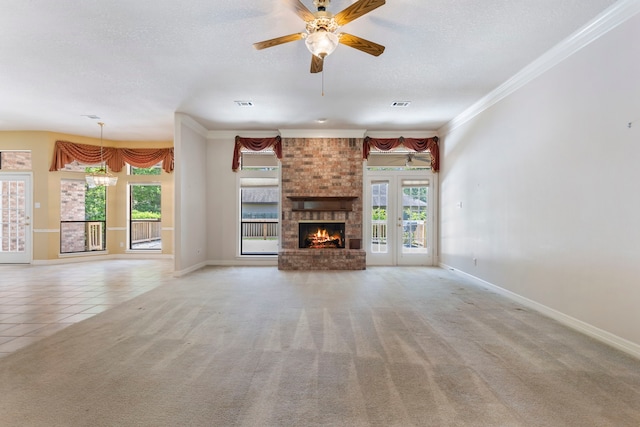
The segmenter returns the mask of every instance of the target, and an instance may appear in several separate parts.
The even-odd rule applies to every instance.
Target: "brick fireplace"
[[[366,252],[361,248],[362,232],[362,140],[351,138],[286,138],[282,140],[283,154],[281,161],[282,185],[281,249],[278,258],[278,268],[282,270],[362,270],[366,268]],[[300,236],[301,224],[312,223],[323,224],[332,230],[331,224],[344,224],[343,234],[344,243],[322,247],[300,247]]]

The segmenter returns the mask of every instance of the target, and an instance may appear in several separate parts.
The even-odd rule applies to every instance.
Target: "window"
[[[279,187],[278,171],[279,163],[272,148],[259,151],[241,151],[240,156],[239,188],[240,208],[239,228],[240,232],[240,255],[277,255],[279,244],[279,226],[278,217],[280,192]]]
[[[129,184],[130,193],[129,214],[130,221],[129,226],[129,248],[133,250],[159,250],[162,248],[161,227],[161,185],[157,184]]]
[[[245,151],[241,152],[240,161],[240,169],[246,171],[250,170],[259,171],[270,171],[278,169],[278,161],[273,150],[268,149],[261,151]]]
[[[382,151],[372,150],[367,161],[367,166],[368,170],[373,171],[398,170],[431,170],[431,156],[428,151],[422,152],[416,152],[403,149],[397,149],[389,151]]]
[[[31,170],[32,168],[31,151],[26,151],[13,150],[9,151],[0,151],[0,170]]]
[[[73,162],[67,164],[61,169],[59,169],[63,171],[76,172],[82,172],[84,173],[93,171],[97,169],[99,169],[99,167],[92,166],[85,164],[83,164],[79,162],[74,160]]]
[[[128,172],[129,170],[129,175],[161,175],[161,170],[162,164],[161,162],[157,164],[148,168],[140,168],[130,165],[129,164]]]
[[[277,178],[265,177],[241,177],[240,182],[240,214],[240,228],[241,232],[240,241],[240,255],[276,255],[278,251],[279,238],[278,231],[278,216],[280,192]]]
[[[104,251],[106,247],[106,187],[89,188],[84,180],[76,180],[62,179],[61,184],[61,202],[60,211],[61,215],[60,236],[60,253],[72,253],[98,251]]]

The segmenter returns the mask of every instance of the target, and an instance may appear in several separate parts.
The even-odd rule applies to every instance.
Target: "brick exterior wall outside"
[[[345,138],[320,138],[316,139],[298,138],[284,138],[283,143],[283,156],[281,160],[282,178],[282,189],[281,248],[278,259],[278,268],[284,270],[361,270],[366,268],[366,252],[361,249],[349,249],[351,240],[362,239],[363,210],[362,197],[363,186],[361,139]],[[345,222],[346,249],[299,249],[298,226],[299,221],[320,221]],[[293,202],[287,197],[357,197],[352,201],[352,211],[293,211]]]
[[[31,151],[8,151],[6,152],[0,152],[0,168],[3,170],[32,170]]]

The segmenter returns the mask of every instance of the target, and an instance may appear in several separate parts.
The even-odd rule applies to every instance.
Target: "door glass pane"
[[[371,182],[371,233],[370,237],[371,245],[370,249],[372,253],[387,253],[388,249],[387,240],[388,216],[388,193],[389,185],[388,181]]]
[[[24,252],[26,248],[25,241],[26,237],[25,222],[26,213],[25,192],[25,182],[21,181],[4,180],[0,182],[1,189],[0,208],[0,252]]]
[[[161,185],[155,184],[132,184],[130,187],[130,249],[158,250],[162,249],[161,230]]]
[[[426,253],[428,250],[427,238],[428,234],[427,225],[429,180],[403,180],[402,185],[402,253]]]

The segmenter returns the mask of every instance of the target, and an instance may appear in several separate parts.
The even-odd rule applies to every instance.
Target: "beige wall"
[[[33,262],[56,260],[61,258],[59,236],[60,222],[60,179],[84,179],[84,174],[65,171],[49,172],[55,141],[62,140],[78,143],[97,145],[101,144],[99,138],[93,138],[49,132],[20,131],[16,132],[0,132],[0,150],[30,150],[32,154],[33,194]],[[127,217],[127,183],[132,182],[146,182],[150,177],[138,176],[128,176],[124,170],[118,174],[118,186],[108,188],[107,235],[107,252],[111,255],[126,255]],[[163,173],[150,179],[162,185],[162,212],[163,242],[162,254],[169,255],[173,254],[174,200],[174,175]],[[172,141],[114,141],[104,140],[104,146],[135,148],[146,147],[162,148],[174,146]],[[79,256],[64,255],[64,260]],[[41,207],[35,208],[36,202]]]

